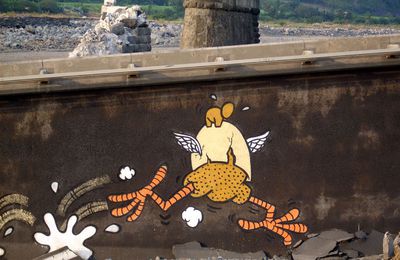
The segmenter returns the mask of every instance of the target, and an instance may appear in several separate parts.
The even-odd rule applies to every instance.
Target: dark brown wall
[[[56,214],[57,206],[64,195],[73,188],[92,178],[109,174],[113,183],[90,192],[77,199],[68,210],[69,215],[87,202],[105,200],[108,194],[134,191],[147,184],[160,164],[168,163],[169,171],[165,180],[155,190],[166,199],[182,186],[182,177],[191,170],[190,155],[178,146],[173,137],[173,132],[184,132],[195,136],[204,123],[204,115],[208,108],[229,101],[235,103],[236,109],[229,121],[237,125],[247,138],[261,134],[267,129],[271,130],[270,140],[262,151],[251,155],[253,195],[275,204],[279,215],[294,207],[301,209],[301,221],[308,225],[311,233],[331,228],[342,228],[352,232],[359,226],[365,230],[373,229],[396,232],[400,229],[400,195],[399,191],[400,151],[400,68],[384,71],[349,71],[341,73],[282,76],[231,81],[194,83],[129,90],[109,90],[96,92],[31,96],[2,97],[0,101],[0,197],[12,193],[22,193],[30,198],[28,210],[38,219],[33,227],[18,221],[10,222],[1,232],[11,225],[16,229],[10,237],[0,238],[0,246],[6,249],[8,258],[26,256],[33,257],[45,253],[46,249],[34,244],[32,237],[34,232],[48,232],[42,219],[46,212],[53,213],[60,224],[66,219]],[[149,199],[142,215],[136,222],[129,223],[123,218],[114,218],[107,212],[96,213],[78,223],[78,230],[90,223],[98,227],[96,235],[85,243],[100,257],[118,258],[119,251],[100,252],[102,247],[143,248],[170,248],[175,244],[196,240],[208,246],[243,252],[261,250],[272,253],[285,251],[280,238],[265,230],[244,232],[236,224],[237,218],[262,219],[262,211],[257,215],[249,213],[250,205],[218,204],[204,198],[197,199],[189,197],[169,209],[169,225],[161,224],[161,210]],[[203,211],[204,221],[195,229],[188,228],[181,218],[181,214],[189,205]],[[118,179],[119,168],[130,164],[137,172],[132,180],[123,182]],[[105,234],[103,229],[111,223],[119,223],[123,231],[117,234]],[[58,194],[51,192],[50,185],[54,180],[60,183]],[[27,247],[30,251],[17,250],[13,244]],[[139,254],[138,249],[131,249],[130,255]],[[222,208],[212,213],[209,206]],[[209,97],[215,93],[217,102]],[[246,111],[241,110],[246,106],[251,108]],[[109,208],[117,206],[109,202]]]

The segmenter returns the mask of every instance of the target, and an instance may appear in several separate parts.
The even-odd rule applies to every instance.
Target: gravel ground
[[[0,18],[0,62],[42,59],[68,57],[67,53],[77,46],[83,34],[97,23],[97,19],[42,18],[22,17]],[[314,25],[311,27],[299,28],[283,27],[274,27],[266,25],[260,25],[261,43],[293,41],[307,39],[318,39],[338,37],[351,37],[373,35],[383,35],[396,34],[400,33],[400,29],[383,28],[337,28],[318,26]],[[149,26],[152,31],[151,37],[153,50],[168,48],[175,48],[179,47],[182,25],[175,23],[166,24],[150,21]]]

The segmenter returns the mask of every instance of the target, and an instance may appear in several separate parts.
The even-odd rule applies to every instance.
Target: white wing
[[[193,153],[198,153],[200,156],[202,152],[201,150],[201,147],[198,141],[193,137],[189,135],[178,133],[174,133],[175,138],[176,138],[179,145],[187,151]]]
[[[267,131],[267,132],[259,136],[249,138],[246,140],[249,148],[252,153],[255,153],[261,150],[264,146],[267,138],[270,133],[270,131]]]

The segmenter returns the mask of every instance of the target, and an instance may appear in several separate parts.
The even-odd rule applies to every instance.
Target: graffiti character
[[[220,127],[225,119],[228,119],[232,114],[234,109],[234,105],[232,103],[228,102],[223,105],[222,108],[216,107],[211,108],[207,110],[206,117],[206,126],[211,128],[212,124],[215,124],[215,127]]]
[[[182,188],[167,200],[162,199],[153,189],[162,182],[167,173],[167,166],[163,165],[159,168],[150,184],[135,192],[108,196],[110,201],[119,203],[129,201],[127,206],[116,208],[111,211],[112,215],[118,217],[130,214],[126,221],[135,221],[140,215],[145,205],[146,198],[150,198],[157,203],[162,210],[166,211],[177,202],[189,195],[195,198],[206,196],[213,202],[224,202],[231,201],[237,204],[242,205],[248,202],[264,209],[266,213],[263,221],[254,221],[239,219],[238,224],[242,229],[249,230],[264,228],[280,235],[283,239],[284,245],[288,246],[292,244],[292,236],[288,232],[306,233],[308,229],[306,225],[294,222],[300,216],[300,211],[296,207],[280,217],[275,218],[275,206],[252,195],[252,190],[248,183],[251,179],[250,152],[258,152],[263,146],[270,131],[262,135],[245,140],[239,129],[225,120],[233,113],[234,107],[232,103],[225,103],[221,109],[214,107],[209,109],[206,114],[206,125],[201,129],[196,138],[189,135],[174,133],[179,144],[186,150],[192,153],[192,165],[193,171],[185,175]]]

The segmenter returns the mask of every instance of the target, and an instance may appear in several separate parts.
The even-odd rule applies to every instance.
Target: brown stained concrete
[[[109,174],[113,182],[77,198],[68,209],[67,215],[73,214],[78,208],[92,201],[102,201],[110,194],[134,191],[148,184],[159,165],[166,163],[169,170],[165,179],[155,190],[165,199],[182,187],[183,176],[191,171],[190,154],[181,149],[174,140],[173,132],[182,132],[195,136],[204,123],[204,116],[208,108],[230,101],[237,107],[229,121],[237,125],[246,138],[258,135],[269,129],[272,135],[262,151],[251,155],[253,195],[274,204],[279,216],[294,206],[300,209],[302,222],[307,224],[311,233],[337,227],[353,233],[359,224],[362,229],[397,232],[400,202],[398,190],[400,163],[400,89],[400,67],[383,69],[355,70],[339,72],[252,78],[245,79],[164,85],[151,88],[122,89],[0,97],[0,197],[12,193],[20,193],[29,197],[29,210],[37,219],[34,228],[19,222],[10,223],[16,230],[9,238],[0,238],[0,245],[12,256],[16,255],[21,259],[30,259],[47,251],[32,243],[33,232],[48,232],[42,220],[46,211],[56,214],[59,203],[66,193],[89,179]],[[162,223],[161,212],[155,203],[147,202],[140,218],[135,223],[128,223],[125,218],[113,218],[108,211],[92,214],[77,224],[77,232],[90,223],[98,228],[97,234],[85,243],[92,249],[103,247],[124,248],[134,255],[136,248],[157,248],[169,250],[176,244],[198,241],[209,247],[239,252],[265,251],[271,254],[287,252],[279,237],[265,230],[243,232],[236,223],[239,218],[262,220],[264,212],[250,213],[250,203],[240,206],[229,202],[221,204],[212,202],[206,198],[197,199],[188,197],[169,209],[168,224]],[[203,221],[195,229],[187,227],[180,216],[189,205],[203,211]],[[120,167],[128,165],[135,169],[137,175],[130,181],[119,181],[118,176]],[[103,230],[112,223],[121,225],[121,233],[107,235]],[[16,129],[29,121],[29,134],[20,134]],[[54,181],[59,182],[59,190],[55,195],[49,186]],[[95,257],[102,259],[110,256],[99,249]],[[51,126],[51,133],[42,135],[44,126]],[[56,215],[59,226],[66,219]],[[24,243],[35,250],[22,250]],[[8,242],[19,245],[21,249],[9,246]],[[213,93],[217,96],[217,101],[210,98]],[[114,208],[117,204],[109,203],[109,208]],[[209,206],[220,208],[212,211]],[[117,260],[118,251],[112,258]],[[295,241],[303,236],[295,236]],[[146,257],[155,257],[149,253]],[[241,111],[248,106],[249,110]]]
[[[197,48],[223,46],[234,45],[259,43],[258,15],[260,11],[259,8],[260,4],[259,0],[223,0],[211,1],[207,0],[203,1],[185,0],[183,4],[185,8],[184,24],[183,29],[181,43],[181,48]]]

